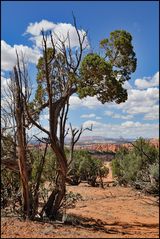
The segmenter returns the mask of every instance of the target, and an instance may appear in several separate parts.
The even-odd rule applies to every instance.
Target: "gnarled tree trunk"
[[[56,186],[54,190],[52,192],[46,204],[43,209],[43,211],[45,211],[46,216],[52,219],[56,219],[57,217],[58,212],[61,206],[63,198],[64,198],[66,190],[65,180],[65,176],[61,173],[59,173],[57,183],[56,181]]]
[[[25,129],[24,124],[25,126],[24,117],[24,108],[22,96],[21,94],[22,90],[22,82],[20,82],[20,78],[18,75],[18,73],[16,67],[14,67],[15,85],[15,101],[16,99],[15,106],[15,116],[17,127],[17,141],[18,157],[18,161],[20,176],[22,183],[22,187],[23,209],[24,215],[28,218],[30,215],[30,198],[29,193],[28,176],[26,162],[27,162],[26,147],[26,138]]]
[[[41,215],[42,215],[45,210],[45,212],[46,216],[50,218],[55,219],[57,218],[57,214],[62,204],[62,201],[65,195],[66,191],[66,185],[67,167],[67,162],[64,150],[55,143],[51,142],[51,147],[56,156],[57,166],[57,170],[56,168],[57,174],[57,176],[55,182],[55,188],[52,192],[47,202],[42,210]]]

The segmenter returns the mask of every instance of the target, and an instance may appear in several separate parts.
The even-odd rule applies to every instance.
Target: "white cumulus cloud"
[[[1,95],[2,99],[0,100],[4,100],[4,99],[6,96],[6,92],[8,92],[8,87],[10,84],[10,78],[3,77],[5,76],[3,75],[5,74],[1,73]],[[3,104],[5,103],[4,101]]]
[[[158,88],[154,87],[152,88],[148,88],[144,90],[136,89],[132,89],[128,91],[128,100],[125,102],[118,105],[114,104],[113,106],[112,104],[112,108],[116,108],[120,110],[122,110],[123,113],[126,113],[130,115],[144,114],[144,119],[147,120],[158,119],[159,105],[159,92]],[[151,115],[154,115],[152,118]],[[109,108],[111,107],[109,106],[108,106]]]
[[[113,111],[105,111],[104,114],[105,115],[109,116],[116,119],[127,119],[125,120],[129,119],[132,119],[133,117],[133,115],[127,115],[114,113]]]
[[[81,118],[92,118],[96,116],[96,115],[92,113],[93,114],[85,114],[81,115]]]
[[[37,36],[41,34],[42,28],[45,32],[47,30],[51,30],[55,28],[56,24],[55,24],[52,22],[50,22],[46,20],[41,20],[40,22],[30,23],[26,30],[25,34],[29,33],[30,34],[34,36]]]
[[[71,109],[76,109],[80,107],[85,107],[91,109],[97,108],[98,107],[103,105],[98,101],[96,97],[89,97],[89,96],[82,99],[81,100],[78,96],[74,95],[75,96],[71,96],[69,102]]]
[[[40,56],[40,51],[36,48],[32,48],[27,46],[21,45],[16,45],[12,46],[8,44],[3,40],[1,40],[1,69],[4,71],[11,71],[13,67],[16,63],[16,49],[20,57],[23,52],[23,54],[25,58],[25,60],[31,63],[37,63]]]
[[[29,34],[31,35],[30,40],[32,40],[36,45],[36,46],[41,48],[42,46],[42,38],[41,33],[42,29],[45,31],[51,31],[53,36],[53,38],[56,42],[58,36],[61,40],[65,40],[69,33],[70,40],[70,44],[71,48],[75,47],[79,47],[79,41],[75,27],[72,24],[68,23],[54,23],[43,19],[40,22],[30,23],[26,30],[25,34]],[[79,34],[82,40],[84,34],[86,34],[86,32],[82,29],[78,29]],[[89,46],[89,43],[87,37],[86,38],[83,44],[83,47],[85,47]],[[66,46],[69,46],[69,43],[68,38],[65,43]]]
[[[136,85],[138,89],[145,89],[151,87],[155,87],[159,85],[159,72],[158,72],[152,77],[145,77],[142,79],[136,79],[135,81],[135,85]]]
[[[87,131],[83,133],[85,134],[83,135],[94,136],[100,136],[117,138],[121,137],[128,138],[134,138],[143,137],[147,138],[158,137],[159,135],[159,125],[157,124],[144,123],[131,121],[127,121],[120,124],[111,124],[101,123],[97,121],[87,120],[89,121],[84,122],[83,127],[90,127],[91,123],[93,126],[92,132]]]

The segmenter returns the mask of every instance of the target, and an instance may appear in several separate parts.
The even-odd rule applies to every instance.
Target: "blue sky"
[[[127,103],[118,105],[114,104],[108,104],[102,105],[95,99],[88,98],[82,101],[79,100],[76,95],[71,98],[71,107],[69,115],[69,122],[78,127],[82,124],[87,126],[93,123],[93,132],[86,132],[89,134],[99,135],[109,137],[137,137],[141,136],[146,137],[158,137],[158,100],[159,54],[159,26],[158,22],[159,16],[159,3],[156,1],[80,1],[71,2],[55,1],[50,2],[44,1],[7,1],[1,3],[2,8],[1,13],[1,27],[2,53],[2,86],[5,85],[5,80],[8,76],[8,72],[11,68],[14,61],[13,53],[15,48],[24,49],[26,45],[29,49],[29,56],[32,64],[30,68],[31,79],[34,79],[36,72],[35,64],[38,56],[38,47],[37,42],[29,40],[30,37],[35,37],[35,34],[31,34],[33,28],[40,26],[43,20],[47,20],[42,23],[48,26],[53,24],[68,23],[73,24],[72,11],[76,17],[79,30],[80,29],[88,30],[88,40],[94,51],[99,51],[99,41],[104,38],[109,36],[109,33],[117,29],[123,29],[128,31],[132,34],[134,47],[138,61],[136,73],[132,74],[131,79],[127,85],[129,97]],[[46,124],[48,121],[43,119],[41,123]],[[32,27],[28,28],[30,23],[32,23]],[[28,30],[28,34],[23,34]]]

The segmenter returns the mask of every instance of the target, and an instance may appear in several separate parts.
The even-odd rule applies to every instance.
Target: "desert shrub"
[[[46,181],[53,182],[55,178],[55,158],[53,153],[50,148],[47,151],[45,158],[45,160],[42,173],[41,179],[41,183],[44,183]],[[37,174],[40,168],[40,162],[43,156],[44,152],[44,150],[40,150],[39,148],[36,148],[32,149],[32,156],[34,159],[34,163],[33,161],[32,168],[31,180],[33,183],[36,179]]]
[[[151,182],[150,189],[147,191],[150,191],[155,194],[159,194],[159,162],[155,162],[155,163],[151,165],[149,169],[150,173]]]
[[[15,204],[19,199],[20,189],[20,181],[19,175],[17,169],[18,168],[16,154],[16,149],[13,135],[10,133],[7,134],[6,131],[4,135],[2,132],[1,139],[1,188],[1,208],[11,207],[9,208],[14,210]]]
[[[69,174],[72,180],[71,184],[77,185],[81,180],[85,180],[86,181],[92,186],[96,186],[97,184],[97,177],[102,177],[106,175],[109,171],[108,169],[104,167],[102,161],[98,159],[92,158],[88,151],[76,151],[74,154],[74,160],[71,166],[72,167]]]
[[[116,177],[120,184],[130,184],[136,187],[136,188],[143,189],[148,188],[147,191],[152,193],[154,192],[158,192],[159,184],[159,169],[158,165],[159,151],[153,146],[149,144],[150,143],[144,140],[145,139],[139,138],[134,144],[135,146],[131,149],[133,150],[126,151],[122,148],[116,153],[116,157],[115,158],[112,162],[112,167],[113,175]]]
[[[83,200],[83,199],[82,195],[78,193],[74,193],[71,191],[70,191],[66,193],[63,204],[63,207],[70,208],[74,207],[76,202],[79,201]]]
[[[122,176],[123,176],[122,170],[121,167],[121,161],[119,159],[115,158],[116,159],[112,160],[111,166],[112,164],[112,172],[114,176],[120,178]]]
[[[55,154],[54,156],[53,151],[51,151],[50,147],[47,152],[46,157],[45,163],[43,171],[42,178],[47,181],[54,182],[56,175],[56,163]]]
[[[28,154],[30,158],[29,159],[31,163],[31,173],[29,178],[30,196],[30,200],[32,207],[32,214],[35,215],[38,210],[39,201],[40,202],[45,204],[48,199],[49,195],[52,190],[55,183],[55,160],[54,156],[49,147],[48,148],[44,158],[44,154],[45,150],[37,146],[30,148]]]
[[[159,182],[159,163],[157,162],[153,164],[150,166],[150,170],[151,178],[152,176],[154,180],[155,178],[155,181]]]
[[[5,168],[4,167],[1,171],[1,208],[5,209],[3,208],[9,207],[11,211],[15,209],[15,204],[18,202],[20,206],[21,204],[21,198],[20,193],[21,195],[20,188],[20,183],[19,174],[16,173],[12,171]]]

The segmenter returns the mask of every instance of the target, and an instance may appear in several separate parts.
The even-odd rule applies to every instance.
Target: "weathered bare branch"
[[[89,127],[83,128],[82,125],[80,129],[78,129],[74,128],[74,130],[71,124],[70,122],[71,137],[70,148],[70,159],[69,157],[68,167],[70,166],[73,160],[73,156],[74,148],[75,145],[78,141],[79,140],[82,133],[87,130],[92,131],[92,129],[93,125],[91,125],[90,129]]]

